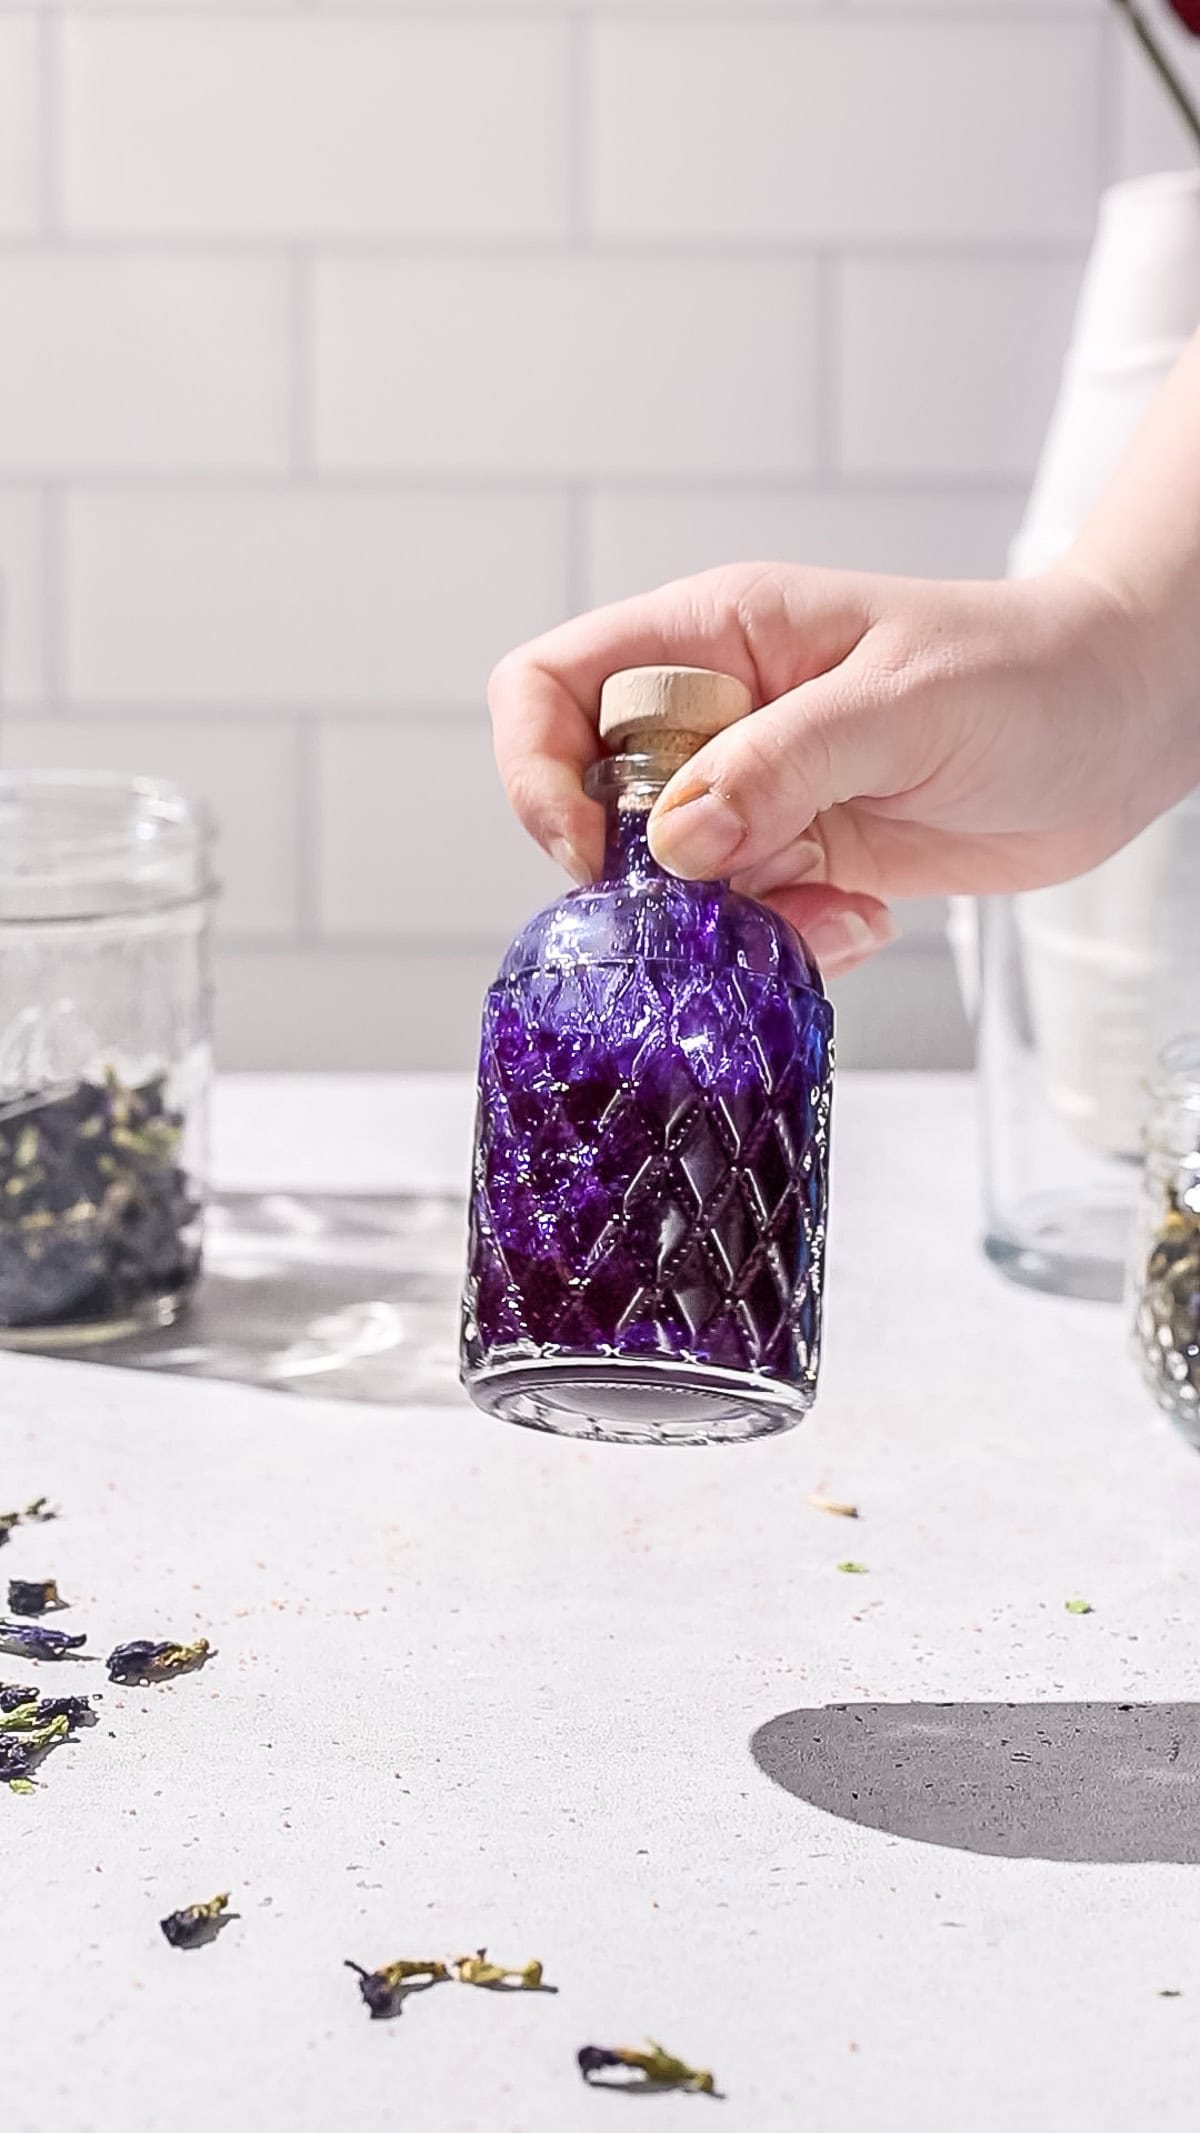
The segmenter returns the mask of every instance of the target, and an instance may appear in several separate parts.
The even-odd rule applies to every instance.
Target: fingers
[[[759,870],[788,850],[804,846],[815,818],[853,797],[896,790],[902,767],[889,744],[889,723],[883,706],[868,710],[850,660],[834,671],[786,694],[710,741],[673,779],[651,813],[649,832],[652,851],[661,864],[680,875],[701,878]]]
[[[602,684],[611,673],[627,667],[658,663],[706,665],[737,675],[758,695],[758,676],[729,587],[741,583],[741,574],[717,570],[581,616],[510,654],[494,671],[489,687],[496,759],[511,802],[527,830],[578,878],[587,878],[598,869],[602,843],[601,811],[584,797],[583,773],[601,752],[596,725]]]
[[[712,668],[743,679],[759,705],[836,666],[860,639],[873,608],[874,580],[783,565],[745,564],[708,571],[579,617],[510,654],[496,669],[489,688],[497,761],[511,801],[529,833],[573,870],[594,871],[600,858],[600,814],[583,796],[582,778],[599,749],[596,728],[601,687],[610,674],[632,666],[665,663]]]
[[[823,976],[834,979],[844,974],[899,937],[899,929],[885,904],[867,895],[846,893],[823,884],[779,888],[764,899],[796,928],[815,957]]]

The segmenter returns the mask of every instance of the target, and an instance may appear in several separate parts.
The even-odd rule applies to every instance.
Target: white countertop
[[[1200,1466],[1157,1416],[1127,1361],[1119,1313],[1009,1289],[978,1255],[970,1084],[957,1078],[845,1077],[837,1102],[827,1364],[816,1416],[797,1434],[757,1446],[682,1453],[586,1447],[525,1435],[461,1409],[391,1410],[18,1356],[1,1357],[4,1501],[48,1493],[64,1507],[59,1524],[18,1532],[0,1560],[3,1575],[56,1575],[98,1653],[130,1636],[209,1634],[218,1652],[206,1672],[158,1690],[105,1690],[100,1725],[51,1757],[35,1796],[0,1795],[2,2118],[11,2133],[198,2133],[257,2125],[290,2133],[581,2133],[623,2113],[577,2079],[575,2048],[655,2036],[719,2074],[728,2133],[1098,2133],[1194,2127],[1200,1976],[1200,1584]],[[470,1094],[460,1082],[227,1083],[218,1104],[218,1173],[225,1184],[443,1188],[464,1176]],[[541,1956],[558,1997],[430,1990],[390,2023],[370,2024],[343,1961],[450,1955],[482,1943],[511,1964]],[[224,1887],[240,1916],[207,1951],[173,1953],[157,1931],[162,1913]],[[662,2096],[654,2123],[709,2123],[705,2098]],[[62,1689],[99,1686],[100,1667],[69,1664],[40,1676]],[[814,1488],[860,1504],[856,1524],[812,1508]]]

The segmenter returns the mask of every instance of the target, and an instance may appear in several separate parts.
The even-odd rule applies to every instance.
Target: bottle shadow
[[[795,1709],[770,1719],[752,1735],[751,1752],[761,1772],[790,1795],[845,1821],[914,1841],[993,1856],[1067,1862],[1200,1864],[1200,1704],[1042,1703],[855,1704]]]

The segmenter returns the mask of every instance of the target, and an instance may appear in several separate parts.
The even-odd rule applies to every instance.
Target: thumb
[[[715,737],[677,772],[657,801],[648,821],[653,856],[672,873],[705,879],[758,867],[794,843],[820,813],[856,796],[902,790],[909,780],[899,759],[902,733],[912,728],[869,701],[848,660],[832,672],[783,695]]]

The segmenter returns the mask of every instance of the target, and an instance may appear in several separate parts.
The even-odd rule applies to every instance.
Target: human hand
[[[1168,720],[1148,679],[1139,629],[1130,606],[1095,576],[1066,570],[1022,582],[933,582],[757,563],[720,568],[578,618],[513,652],[498,665],[490,686],[497,759],[511,801],[528,831],[579,880],[595,877],[603,848],[600,810],[583,795],[582,774],[601,752],[596,725],[601,683],[618,669],[660,662],[714,668],[739,676],[753,690],[756,712],[707,743],[672,779],[649,817],[650,844],[659,862],[681,876],[722,876],[774,906],[800,930],[831,975],[851,967],[894,936],[889,899],[958,892],[989,893],[1044,886],[1096,866],[1187,789]]]

